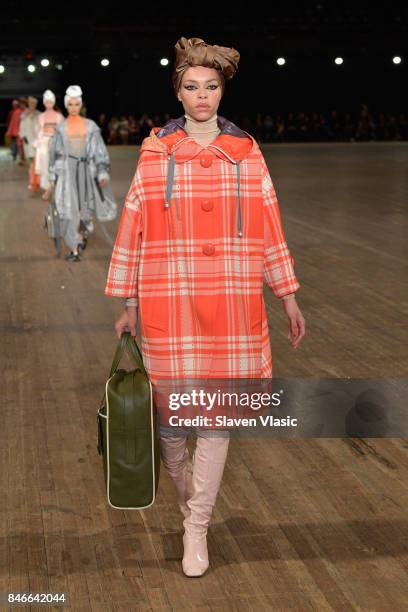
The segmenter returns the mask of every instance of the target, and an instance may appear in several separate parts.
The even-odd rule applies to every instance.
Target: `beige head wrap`
[[[199,65],[215,69],[221,72],[226,80],[231,79],[236,73],[240,56],[239,52],[233,48],[224,47],[217,45],[210,45],[205,43],[203,39],[195,37],[188,39],[181,37],[177,42],[175,46],[176,52],[176,57],[173,75],[173,84],[176,94],[177,94],[184,72],[191,66],[197,66]]]

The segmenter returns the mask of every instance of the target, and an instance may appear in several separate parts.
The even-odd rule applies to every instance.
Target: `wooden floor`
[[[233,439],[209,533],[210,571],[200,579],[186,578],[182,572],[182,517],[175,503],[177,494],[163,468],[156,503],[147,511],[118,511],[107,506],[101,461],[96,451],[96,413],[116,343],[114,323],[123,301],[103,296],[110,251],[118,222],[106,225],[106,236],[98,225],[82,261],[76,264],[57,259],[41,225],[46,203],[27,192],[26,170],[13,165],[4,149],[0,153],[1,358],[2,364],[0,443],[0,592],[65,592],[72,610],[191,610],[408,611],[408,441],[403,439]],[[293,350],[287,340],[287,322],[280,303],[267,292],[275,377],[407,377],[407,177],[408,145],[404,143],[360,144],[272,145],[263,147],[280,202],[283,223],[301,287],[297,299],[307,323],[307,336],[299,349]],[[121,204],[134,174],[137,152],[132,147],[111,148],[113,187]]]

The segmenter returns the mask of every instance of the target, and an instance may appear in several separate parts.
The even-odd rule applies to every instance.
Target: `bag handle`
[[[116,371],[121,360],[123,356],[124,350],[127,349],[128,353],[134,360],[136,364],[141,371],[147,375],[143,361],[142,355],[136,341],[131,338],[130,332],[123,332],[119,340],[113,359],[109,377],[113,376]]]
[[[124,332],[127,336],[127,343],[126,347],[129,355],[134,358],[134,360],[141,371],[148,376],[144,365],[142,354],[136,341],[131,335],[130,332]]]

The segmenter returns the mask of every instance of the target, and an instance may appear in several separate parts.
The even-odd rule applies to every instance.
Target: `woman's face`
[[[52,100],[48,99],[44,102],[45,109],[48,110],[52,110],[54,106],[54,102]]]
[[[215,114],[219,106],[222,95],[222,86],[216,69],[200,66],[194,66],[188,68],[183,75],[178,94],[178,99],[182,102],[185,112],[198,121],[205,121]]]
[[[79,115],[81,108],[82,105],[79,98],[76,98],[72,97],[68,99],[67,106],[67,110],[69,114],[70,115],[75,116]]]

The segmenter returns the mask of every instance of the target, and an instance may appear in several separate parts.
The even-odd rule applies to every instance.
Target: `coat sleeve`
[[[34,148],[38,148],[40,139],[42,137],[43,133],[43,124],[42,113],[38,118],[35,129],[35,136],[32,144]]]
[[[27,125],[26,120],[27,114],[25,110],[22,114],[21,112],[20,120],[19,131],[19,139],[23,139],[28,136],[27,135]]]
[[[98,128],[94,135],[95,139],[95,162],[97,170],[97,176],[98,180],[103,180],[101,179],[109,180],[110,176],[110,160],[108,151],[102,136],[101,130]]]
[[[57,130],[55,130],[50,142],[49,149],[49,158],[48,175],[48,179],[51,183],[55,183],[57,177],[61,172],[62,168],[63,148],[62,140],[60,132]]]
[[[143,196],[140,159],[124,204],[117,234],[112,253],[105,290],[106,295],[128,298],[136,298],[136,305],[138,294],[138,276],[143,230]]]
[[[279,206],[274,186],[272,182],[268,168],[262,153],[261,156],[262,182],[264,221],[264,262],[263,269],[264,281],[272,290],[277,298],[281,298],[286,295],[296,292],[301,287],[295,275],[294,268],[295,262],[288,248],[282,224]]]

